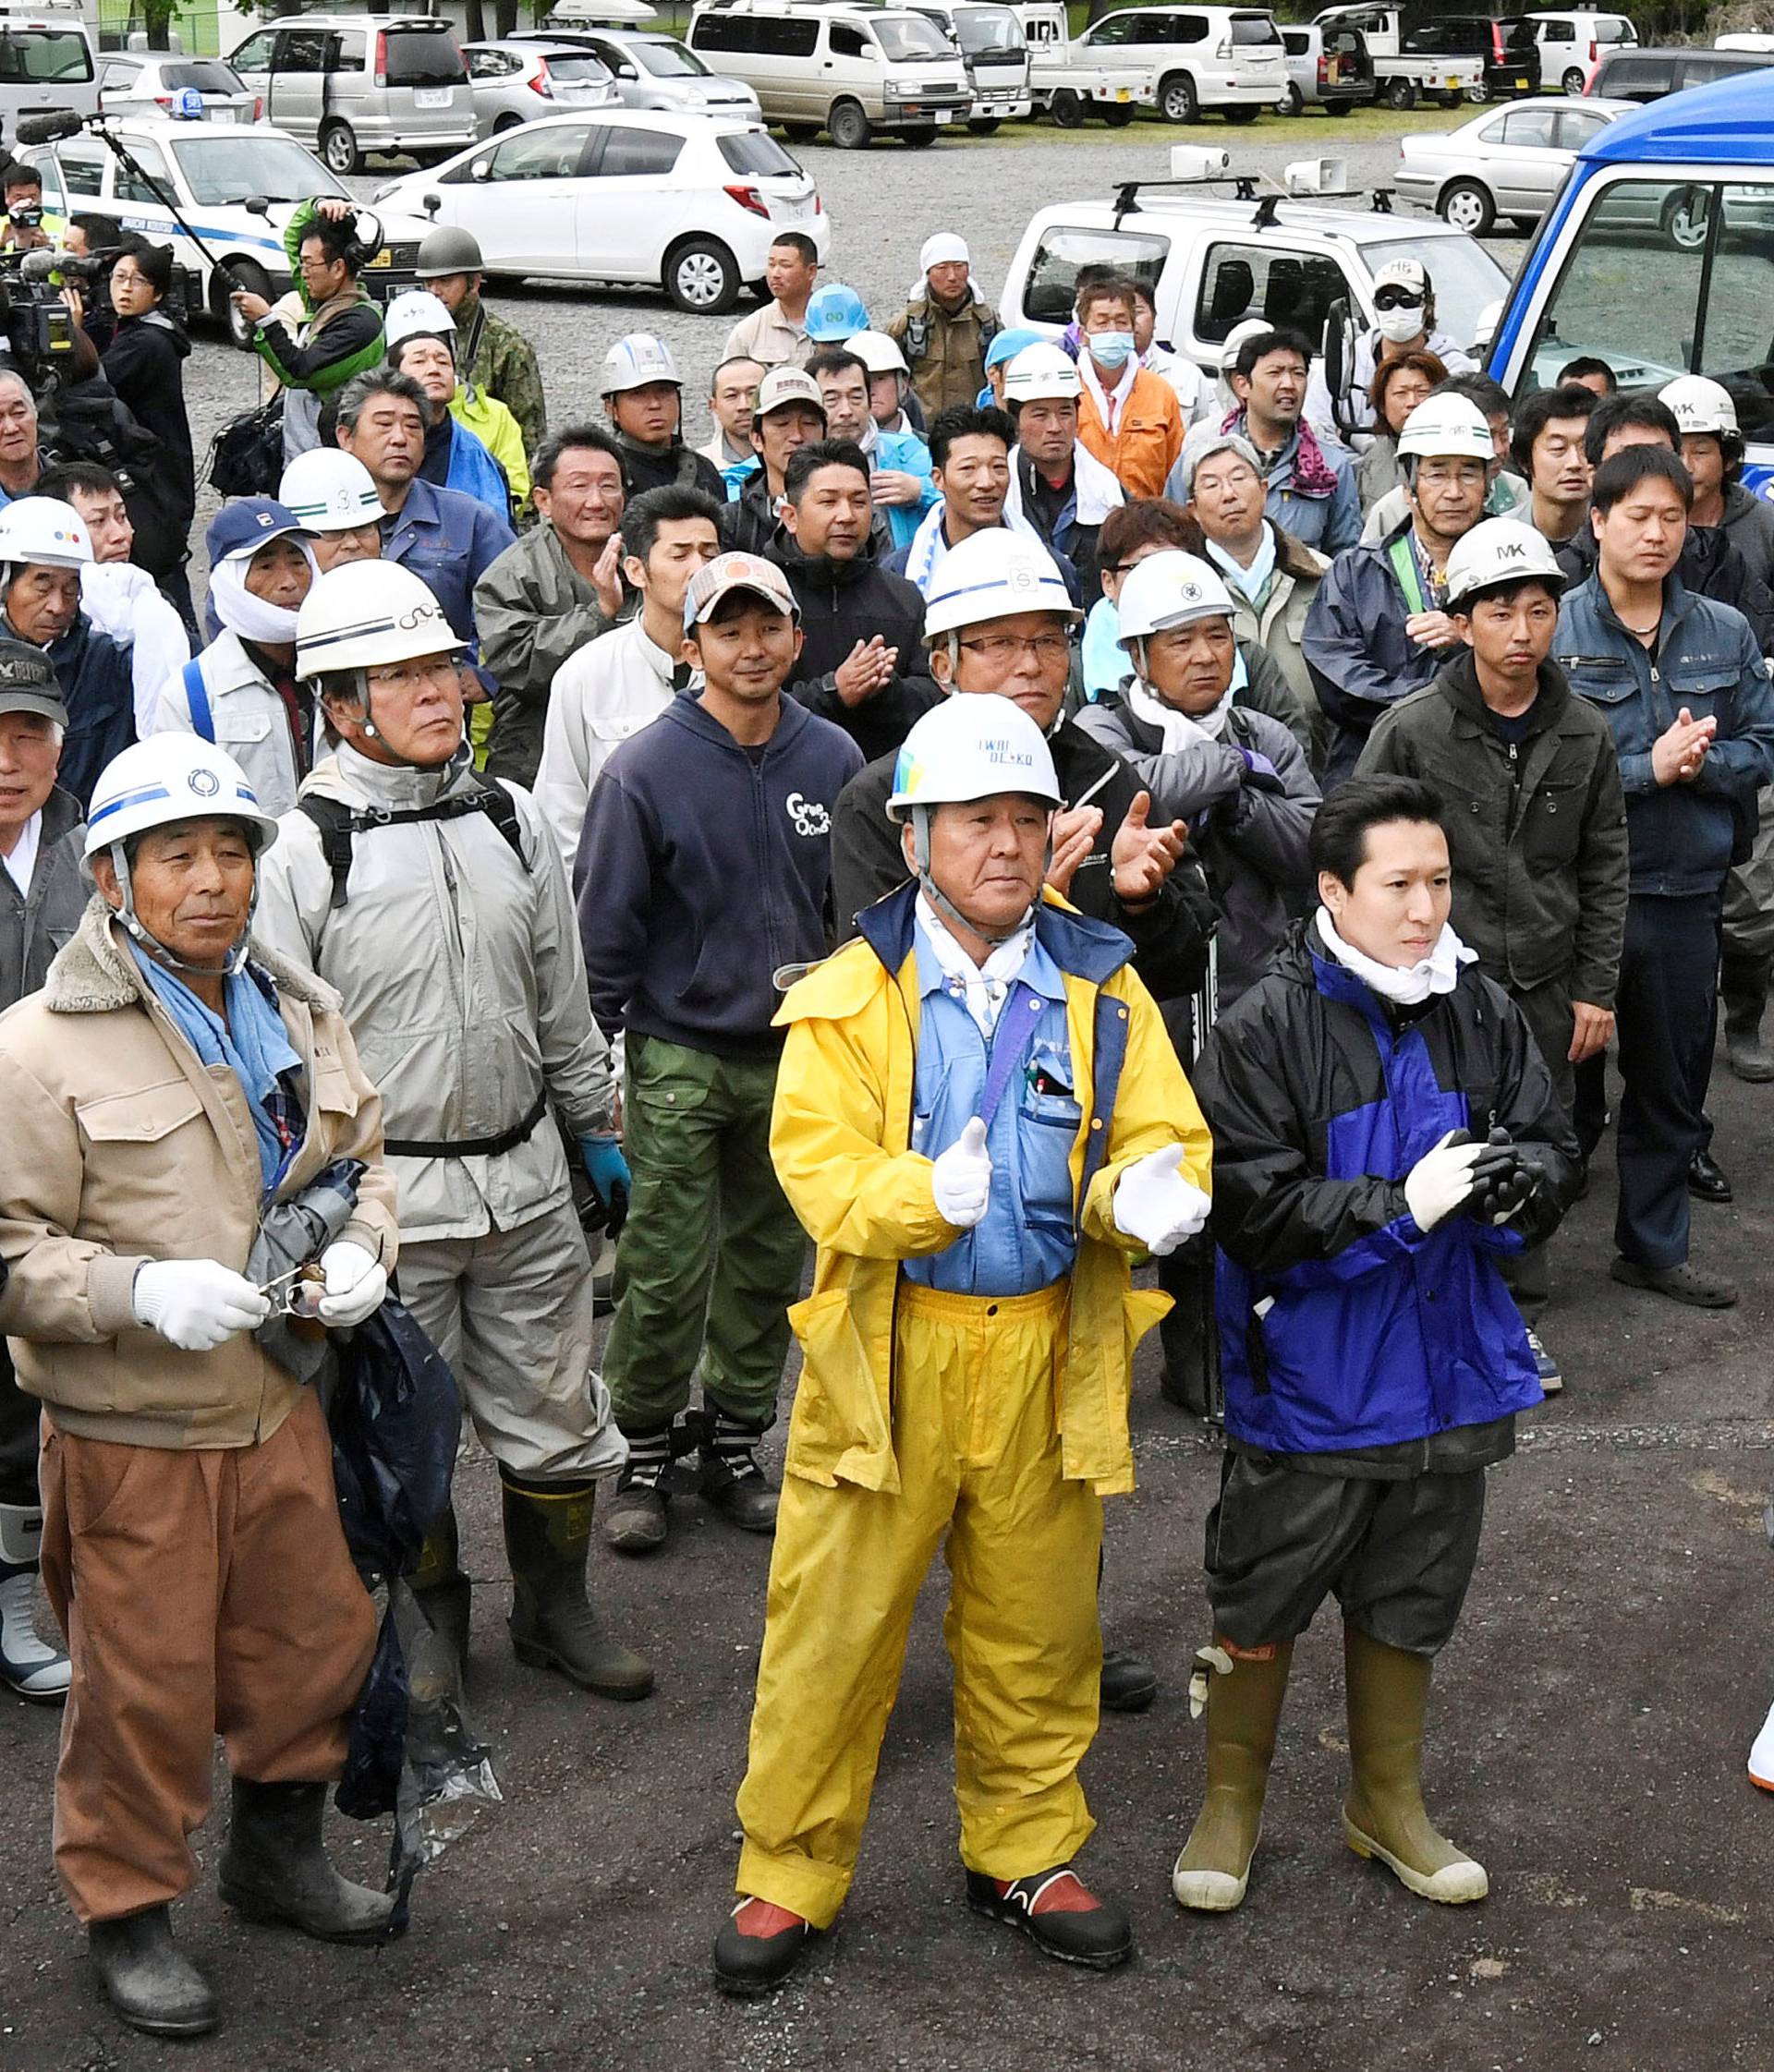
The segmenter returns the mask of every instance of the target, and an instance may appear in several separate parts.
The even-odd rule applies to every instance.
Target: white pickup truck
[[[1452,109],[1483,89],[1483,61],[1477,56],[1405,54],[1401,51],[1402,30],[1400,7],[1361,0],[1360,4],[1330,6],[1313,17],[1317,28],[1355,29],[1362,34],[1373,63],[1379,103],[1403,112],[1414,108],[1419,98],[1437,99]]]
[[[1047,113],[1059,127],[1077,127],[1094,113],[1112,127],[1122,127],[1132,122],[1138,106],[1153,107],[1157,100],[1157,78],[1149,67],[1103,65],[1072,44],[1039,48],[1031,43],[1030,81],[1036,111]]]

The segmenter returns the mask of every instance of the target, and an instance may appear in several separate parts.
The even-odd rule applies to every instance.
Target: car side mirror
[[[626,80],[632,81],[638,79],[638,71],[636,67],[629,63],[624,63],[617,67],[617,77]]]
[[[433,192],[429,192],[421,197],[421,206],[427,217],[434,220],[442,205],[441,197]]]
[[[261,194],[246,198],[242,205],[247,212],[260,217],[268,217],[270,206],[268,199]]]

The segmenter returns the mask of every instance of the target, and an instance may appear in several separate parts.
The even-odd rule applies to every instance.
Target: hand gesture
[[[1054,814],[1050,835],[1051,854],[1045,882],[1059,894],[1065,897],[1079,866],[1093,851],[1104,819],[1098,807],[1087,806]]]
[[[865,642],[858,640],[832,674],[839,697],[846,707],[854,707],[879,694],[891,682],[896,669],[898,649],[886,646],[879,635]]]
[[[1124,907],[1136,907],[1150,903],[1181,857],[1186,842],[1186,824],[1180,819],[1157,828],[1148,824],[1152,801],[1148,791],[1138,792],[1113,840],[1111,852],[1113,891]]]
[[[967,1121],[959,1139],[933,1161],[931,1171],[932,1195],[939,1214],[955,1228],[969,1229],[978,1225],[987,1213],[993,1167],[986,1146],[987,1124],[977,1115]]]
[[[1672,725],[1654,742],[1652,752],[1652,774],[1659,786],[1692,782],[1697,776],[1717,732],[1717,720],[1710,717],[1695,721],[1688,708],[1683,707]]]
[[[606,618],[614,620],[621,611],[623,600],[621,572],[623,547],[620,532],[613,532],[594,565],[591,579],[599,608]]]

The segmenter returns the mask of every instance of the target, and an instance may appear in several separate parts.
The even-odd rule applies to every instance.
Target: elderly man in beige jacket
[[[211,1989],[173,1942],[168,1908],[194,1878],[188,1836],[208,1812],[214,1735],[224,1735],[234,1782],[232,1828],[219,1872],[223,1896],[242,1912],[334,1942],[372,1942],[387,1932],[391,1900],[338,1877],[321,1848],[324,1793],[346,1755],[347,1719],[371,1659],[376,1618],[346,1548],[321,1404],[257,1336],[273,1305],[245,1272],[264,1206],[297,1196],[337,1160],[358,1164],[356,1206],[298,1301],[323,1329],[360,1324],[383,1301],[397,1242],[394,1185],[383,1164],[381,1109],[331,988],[248,941],[259,854],[278,831],[227,755],[191,736],[165,735],[125,751],[94,787],[85,852],[99,891],[40,990],[0,1019],[0,1256],[9,1272],[0,1308],[21,1387],[44,1402],[43,1572],[73,1660],[55,1806],[55,1860],[108,1994],[124,2020],[152,2034],[200,2034],[219,2018]]]

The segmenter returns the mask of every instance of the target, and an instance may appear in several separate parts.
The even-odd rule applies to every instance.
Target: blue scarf
[[[302,1066],[275,1006],[275,991],[269,978],[249,964],[225,981],[225,1021],[214,1014],[177,975],[151,960],[132,939],[128,949],[152,989],[205,1067],[225,1065],[233,1072],[247,1095],[258,1142],[263,1183],[268,1193],[273,1187],[290,1153],[302,1137],[301,1117],[279,1084],[279,1074]]]

